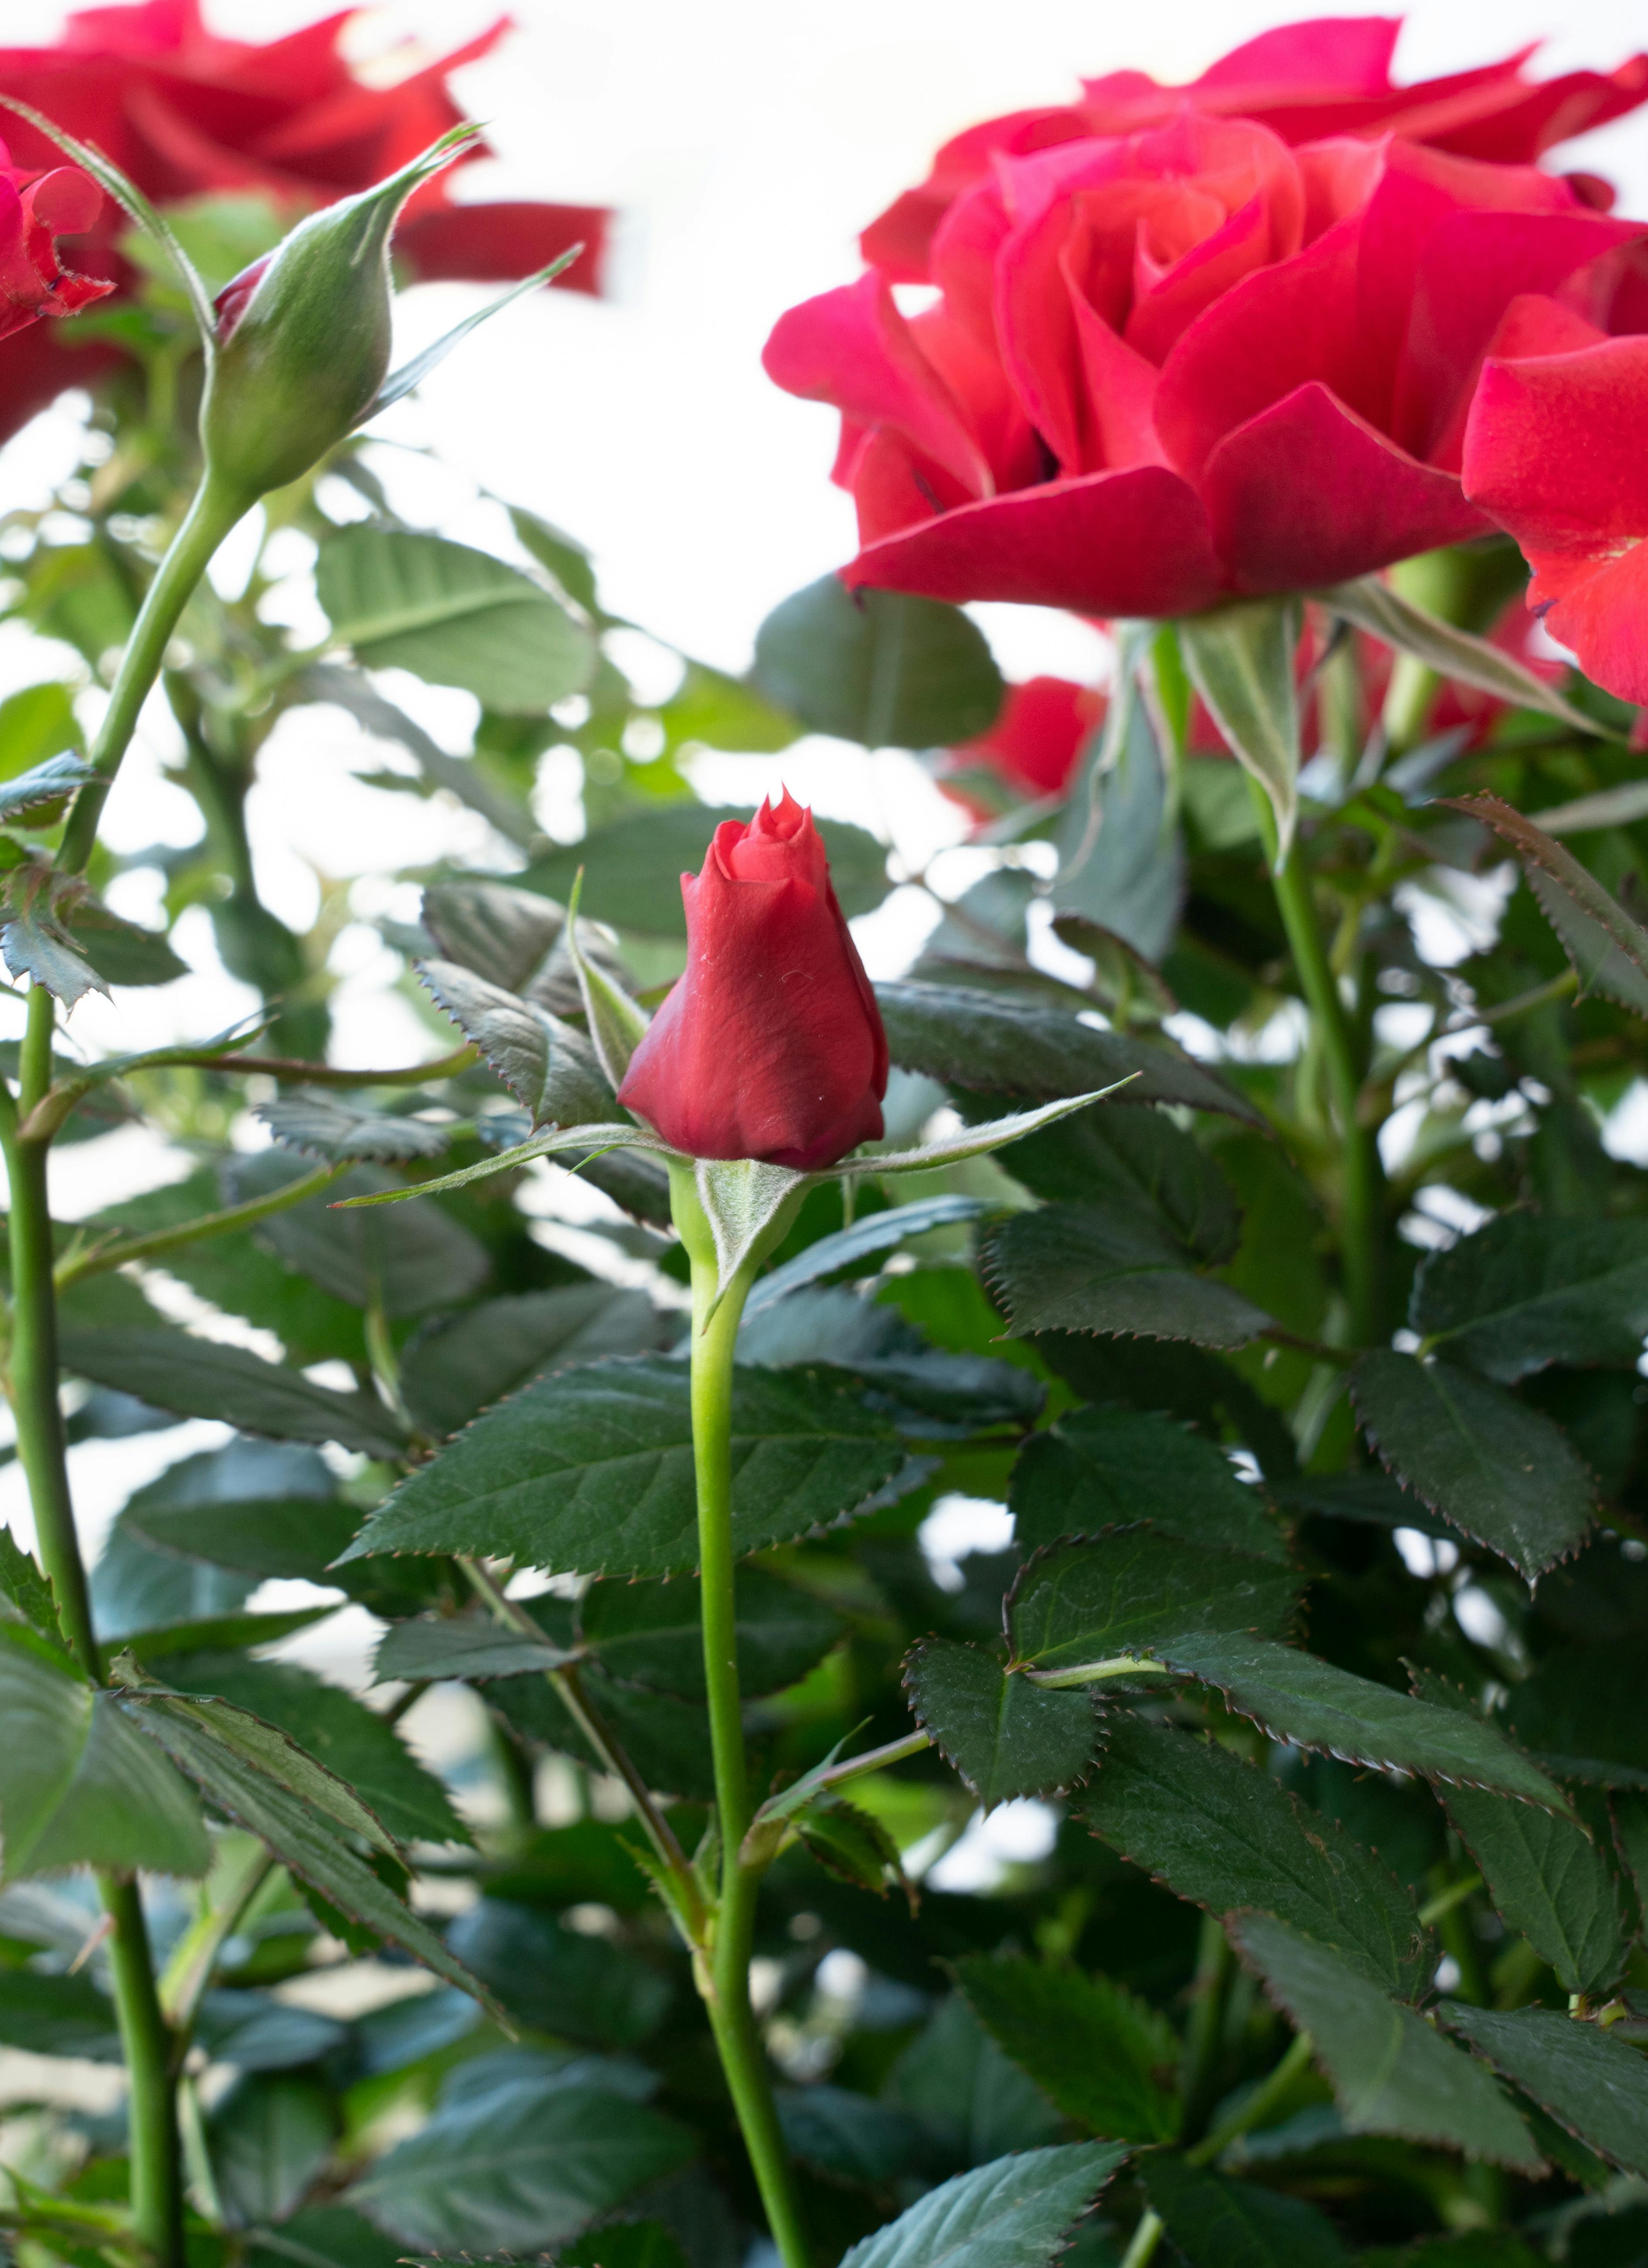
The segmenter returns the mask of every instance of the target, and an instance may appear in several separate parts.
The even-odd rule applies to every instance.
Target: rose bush
[[[806,1172],[834,1162],[859,1144],[880,1137],[888,1068],[887,1045],[872,991],[835,897],[823,844],[812,817],[786,793],[776,806],[764,803],[749,826],[733,820],[717,827],[700,875],[681,877],[688,938],[687,967],[635,1052],[617,1096],[675,1147],[701,1158],[754,1158]]]
[[[1185,86],[1165,86],[1138,70],[1119,70],[1086,82],[1079,102],[1012,113],[969,129],[941,147],[925,181],[902,195],[863,232],[864,258],[895,281],[927,281],[934,232],[955,200],[990,173],[998,157],[1019,157],[1075,141],[1132,134],[1166,122],[1185,107],[1212,116],[1240,115],[1262,123],[1291,145],[1332,136],[1397,136],[1455,154],[1497,163],[1530,164],[1554,144],[1624,114],[1648,95],[1648,56],[1636,55],[1609,74],[1578,70],[1533,83],[1524,74],[1533,48],[1524,48],[1494,64],[1402,87],[1392,85],[1390,70],[1400,18],[1319,18],[1273,28],[1235,48]],[[1580,176],[1585,193],[1609,199],[1608,186]]]
[[[197,0],[142,0],[142,4],[78,11],[51,47],[0,47],[0,93],[25,101],[77,137],[94,144],[156,202],[166,207],[202,195],[261,193],[275,200],[290,217],[379,182],[461,120],[446,83],[452,71],[487,53],[508,28],[504,18],[461,48],[386,87],[363,84],[337,49],[347,11],[263,45],[220,37],[204,26]],[[532,274],[581,240],[585,252],[557,282],[565,289],[597,291],[607,212],[598,207],[519,201],[457,204],[445,180],[433,180],[412,202],[397,232],[395,253],[416,279],[511,280]],[[63,387],[82,383],[109,352],[38,331],[8,369],[0,434],[12,430]],[[109,204],[84,248],[90,274],[129,284],[132,273],[116,248],[127,218]],[[60,152],[25,121],[7,119],[6,135],[21,166],[35,171],[60,165]]]
[[[1277,593],[1337,582],[1493,526],[1459,482],[1465,421],[1482,361],[1578,314],[1602,327],[1637,288],[1642,230],[1591,210],[1572,186],[1529,166],[1465,158],[1399,138],[1332,138],[1291,148],[1268,124],[1185,110],[1166,125],[1007,158],[953,203],[933,240],[934,305],[907,317],[879,271],[789,312],[766,350],[769,372],[791,393],[834,403],[844,418],[836,475],[857,504],[861,549],[845,579],[953,600],[997,600],[1057,605],[1096,615],[1188,615],[1232,595]]]

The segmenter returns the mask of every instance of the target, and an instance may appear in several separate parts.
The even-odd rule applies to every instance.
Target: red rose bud
[[[232,280],[218,296],[216,349],[201,411],[201,432],[210,475],[225,492],[248,504],[300,476],[358,424],[370,409],[387,371],[391,343],[390,236],[408,197],[468,146],[478,129],[450,134],[372,190],[330,205],[300,222],[281,243]]]
[[[860,1143],[881,1136],[888,1064],[887,1046],[874,996],[834,893],[823,845],[809,813],[785,792],[778,806],[764,805],[749,825],[730,821],[717,828],[700,875],[681,877],[689,945],[687,969],[662,1005],[631,1061],[617,1097],[676,1148],[695,1157],[756,1159],[806,1172],[832,1164]]]
[[[71,314],[114,288],[107,281],[74,273],[60,263],[55,239],[58,234],[80,234],[92,227],[99,217],[103,195],[87,174],[74,166],[59,166],[32,180],[8,165],[5,145],[0,143],[0,339],[27,327],[38,318]]]

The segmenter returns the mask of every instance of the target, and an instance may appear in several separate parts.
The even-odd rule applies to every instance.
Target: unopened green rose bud
[[[276,247],[232,279],[214,302],[218,320],[199,422],[210,481],[219,494],[238,497],[243,505],[299,477],[364,420],[377,397],[388,369],[393,327],[389,246],[394,224],[409,195],[474,140],[480,129],[467,125],[445,136],[403,169],[364,193],[334,203],[304,219]]]

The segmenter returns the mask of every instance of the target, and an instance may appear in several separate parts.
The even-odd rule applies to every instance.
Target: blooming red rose
[[[348,10],[266,45],[217,37],[202,25],[198,0],[145,0],[76,12],[51,48],[0,47],[0,92],[25,100],[77,136],[95,144],[162,206],[207,193],[265,192],[298,214],[367,188],[399,168],[462,118],[445,83],[450,71],[487,52],[508,26],[503,18],[460,49],[386,88],[364,85],[336,49]],[[444,174],[409,202],[394,247],[417,279],[509,280],[529,275],[580,240],[587,249],[559,282],[564,288],[596,291],[607,212],[599,208],[520,202],[457,204]],[[92,375],[94,358],[38,333],[25,352],[8,357],[0,432],[11,429],[59,390]],[[111,205],[93,239],[88,263],[94,273],[126,284],[130,276],[113,248],[127,221]],[[19,162],[33,170],[59,166],[62,155],[44,136],[9,118],[5,130]]]
[[[103,204],[102,195],[90,177],[77,167],[62,166],[34,176],[9,166],[7,146],[0,141],[0,339],[32,326],[38,318],[71,314],[113,289],[107,281],[78,273],[62,265],[55,239],[59,234],[81,235],[94,226]]]
[[[1570,185],[1528,167],[1460,158],[1401,139],[1335,138],[1291,148],[1269,126],[1186,110],[1166,126],[1005,159],[951,207],[932,246],[937,301],[907,318],[879,273],[791,311],[776,327],[765,359],[778,384],[841,409],[845,427],[835,475],[855,494],[862,548],[844,579],[952,600],[993,600],[1056,605],[1097,616],[1194,614],[1232,594],[1266,595],[1329,584],[1491,528],[1458,479],[1465,419],[1484,354],[1497,349],[1523,294],[1547,295],[1597,317],[1622,288],[1620,247],[1645,232],[1587,209]]]
[[[1081,749],[1104,716],[1106,703],[1103,693],[1056,676],[1041,675],[1009,688],[1002,709],[989,731],[948,752],[958,768],[983,767],[997,774],[1012,789],[1041,797],[1063,793]]]
[[[1609,337],[1565,308],[1530,300],[1512,355],[1485,364],[1468,428],[1464,461],[1466,491],[1514,535],[1534,571],[1527,600],[1594,681],[1627,701],[1648,700],[1648,335]]]
[[[1394,135],[1460,155],[1501,163],[1530,164],[1553,144],[1619,116],[1648,97],[1648,56],[1636,55],[1610,75],[1578,70],[1535,83],[1523,76],[1531,47],[1485,68],[1400,87],[1391,85],[1390,69],[1400,18],[1320,18],[1275,28],[1240,46],[1185,86],[1164,86],[1139,70],[1123,70],[1086,82],[1079,102],[1010,114],[971,128],[940,148],[926,181],[903,195],[863,233],[863,256],[894,281],[926,281],[934,232],[956,198],[989,173],[997,157],[1018,157],[1074,141],[1131,134],[1166,122],[1186,107],[1212,115],[1247,116],[1294,145],[1330,136]]]
[[[884,1131],[880,1104],[887,1082],[888,1050],[875,998],[833,891],[824,847],[808,812],[785,792],[779,805],[764,804],[749,825],[732,820],[717,827],[700,875],[681,877],[688,936],[687,970],[664,1001],[630,1062],[617,1097],[677,1148],[696,1157],[759,1159],[803,1171],[820,1169]]]

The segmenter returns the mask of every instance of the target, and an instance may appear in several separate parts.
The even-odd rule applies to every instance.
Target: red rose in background
[[[62,166],[35,176],[9,166],[7,146],[0,141],[0,339],[32,326],[38,318],[70,315],[114,288],[107,281],[78,273],[61,264],[55,239],[59,234],[81,235],[94,227],[103,206],[103,195],[90,177],[77,167]]]
[[[1215,116],[1240,115],[1264,125],[1291,145],[1345,135],[1370,138],[1390,133],[1459,155],[1499,163],[1530,164],[1554,144],[1624,114],[1648,97],[1648,56],[1635,56],[1610,75],[1579,70],[1535,83],[1523,77],[1533,47],[1488,67],[1399,88],[1391,85],[1390,65],[1402,24],[1399,18],[1318,18],[1269,30],[1239,47],[1185,86],[1163,86],[1141,71],[1121,71],[1085,83],[1078,103],[1011,114],[970,129],[939,149],[926,182],[902,195],[864,232],[860,242],[865,261],[895,281],[926,281],[933,235],[954,200],[990,172],[997,156],[1017,157],[1078,140],[1128,135],[1166,122],[1186,107]]]
[[[293,216],[368,188],[415,156],[463,117],[445,85],[449,72],[488,52],[508,26],[504,18],[461,48],[388,88],[368,87],[355,77],[336,48],[349,10],[264,46],[217,36],[202,25],[198,0],[146,0],[76,12],[52,48],[0,47],[0,92],[28,102],[77,137],[93,143],[161,206],[209,193],[265,192],[291,208]],[[513,280],[532,273],[580,240],[587,249],[558,284],[595,292],[607,214],[601,208],[519,202],[458,205],[450,196],[451,172],[425,185],[410,201],[395,237],[395,251],[418,279]],[[64,387],[85,382],[109,351],[88,345],[77,352],[40,331],[8,357],[0,431],[10,431]],[[123,284],[130,277],[114,249],[126,218],[109,204],[86,252],[92,272]],[[45,136],[8,115],[5,132],[18,162],[33,172],[61,166],[61,153]]]
[[[1461,158],[1392,136],[1287,145],[1269,126],[1186,110],[1165,127],[1005,159],[950,208],[931,249],[938,302],[907,319],[879,273],[790,311],[766,350],[769,372],[791,391],[840,408],[845,423],[835,476],[855,494],[863,549],[844,579],[952,600],[1019,600],[1099,615],[1170,616],[1198,612],[1227,596],[1308,590],[1491,528],[1458,479],[1465,419],[1483,357],[1517,337],[1527,294],[1602,320],[1633,282],[1620,248],[1645,232],[1588,210],[1570,185],[1528,167]]]
[[[1102,719],[1107,703],[1102,692],[1055,676],[1042,675],[1010,687],[999,715],[988,732],[948,751],[953,764],[959,769],[983,768],[996,773],[1014,792],[1043,797],[1063,792],[1081,749]]]
[[[666,997],[631,1061],[617,1096],[674,1146],[694,1157],[760,1159],[803,1171],[817,1170],[881,1134],[889,1053],[875,998],[832,888],[825,850],[810,814],[785,792],[778,806],[764,804],[750,824],[729,821],[717,827],[700,875],[681,877],[688,936],[687,970]]]
[[[1523,358],[1491,359],[1484,368],[1465,441],[1466,490],[1514,535],[1534,571],[1527,600],[1596,682],[1631,703],[1648,702],[1648,339],[1640,335],[1610,338],[1563,309],[1545,312],[1542,339],[1523,341],[1551,350]]]

